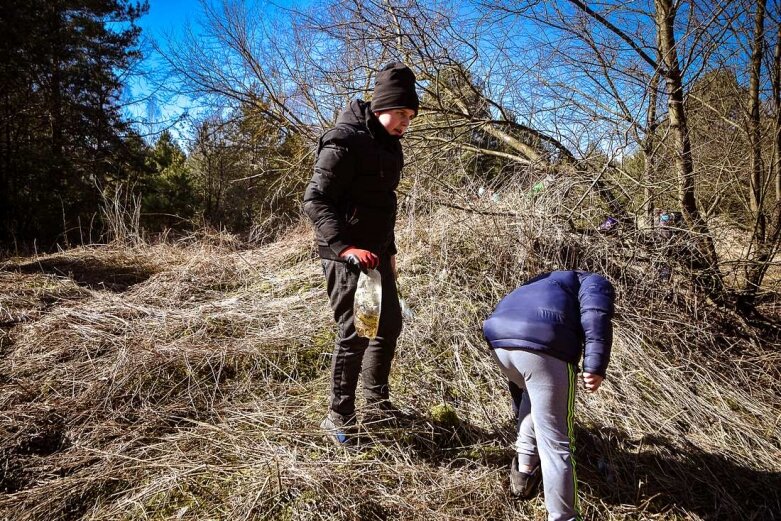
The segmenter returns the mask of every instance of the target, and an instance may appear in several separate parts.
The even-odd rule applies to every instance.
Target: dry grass
[[[774,330],[760,330],[697,299],[678,272],[669,284],[656,279],[652,256],[638,253],[631,237],[576,234],[551,217],[553,204],[504,193],[500,202],[471,201],[477,210],[518,216],[485,215],[446,208],[418,208],[399,225],[401,288],[415,315],[405,324],[391,380],[395,401],[412,415],[405,428],[366,426],[363,448],[350,453],[324,444],[317,427],[326,407],[333,331],[318,261],[314,259],[310,232],[303,227],[260,249],[242,252],[229,237],[210,236],[178,245],[84,248],[49,257],[8,261],[0,273],[0,518],[42,519],[545,519],[543,499],[513,502],[507,494],[506,472],[513,434],[504,382],[485,350],[480,325],[498,299],[532,273],[571,264],[607,272],[617,284],[620,300],[613,360],[606,385],[596,396],[578,396],[578,467],[587,519],[624,520],[732,519],[761,520],[781,518],[780,343]]]

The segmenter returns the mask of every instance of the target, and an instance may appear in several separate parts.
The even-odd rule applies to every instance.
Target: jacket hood
[[[388,133],[371,110],[370,104],[359,99],[355,99],[350,102],[337,119],[336,125],[344,125],[368,131],[373,138],[382,139],[398,139]]]

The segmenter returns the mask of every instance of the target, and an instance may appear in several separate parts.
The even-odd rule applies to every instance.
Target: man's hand
[[[604,378],[599,375],[584,372],[583,375],[584,386],[586,391],[590,393],[595,392],[598,390]]]
[[[364,273],[370,269],[375,269],[379,264],[379,258],[373,253],[367,250],[360,249],[350,246],[349,246],[340,253],[340,257],[349,263],[352,263],[358,266]]]

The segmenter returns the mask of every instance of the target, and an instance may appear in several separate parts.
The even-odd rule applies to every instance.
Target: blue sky
[[[190,101],[182,97],[169,98],[156,91],[153,85],[145,76],[160,67],[159,57],[155,56],[152,46],[153,41],[164,46],[168,35],[177,36],[188,22],[197,32],[197,22],[202,8],[199,0],[150,0],[148,13],[137,20],[137,25],[142,29],[141,44],[144,59],[138,69],[139,74],[130,79],[124,95],[129,104],[125,109],[132,120],[139,122],[135,127],[147,139],[154,140],[158,131],[169,128],[176,137],[182,137],[188,132],[180,125],[174,125],[178,117],[192,106]],[[153,124],[142,123],[153,120]]]
[[[176,29],[182,26],[188,18],[191,20],[200,12],[200,3],[195,0],[151,0],[149,12],[139,20],[138,24],[147,35],[156,36],[167,30]]]
[[[176,123],[179,116],[186,111],[194,112],[198,110],[189,100],[181,96],[172,97],[154,89],[153,83],[143,76],[160,69],[160,61],[153,51],[151,42],[155,42],[165,50],[168,39],[177,40],[188,23],[195,34],[199,34],[199,21],[202,17],[202,0],[149,0],[149,11],[136,22],[142,30],[141,44],[145,57],[138,70],[139,73],[129,81],[124,95],[127,105],[126,110],[130,118],[138,122],[137,128],[147,139],[154,140],[158,132],[164,129],[170,129],[176,137],[185,139],[190,131],[181,123]],[[261,6],[271,4],[284,7],[309,5],[313,0],[245,0],[248,4]],[[210,4],[218,4],[224,0],[205,0]],[[145,124],[151,120],[154,124]]]

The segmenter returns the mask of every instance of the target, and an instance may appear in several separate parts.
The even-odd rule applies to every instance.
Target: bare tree
[[[296,65],[300,53],[295,44],[296,34],[289,30],[289,19],[267,16],[263,9],[274,9],[270,6],[252,7],[240,0],[227,0],[216,3],[201,1],[203,14],[201,33],[196,33],[192,27],[187,27],[180,41],[171,40],[165,48],[157,47],[173,74],[176,84],[169,87],[206,103],[219,110],[226,106],[254,106],[267,118],[288,131],[308,135],[314,141],[312,105],[307,103],[306,77]]]
[[[649,97],[646,121],[646,132],[644,138],[637,137],[642,144],[644,159],[643,186],[643,209],[644,223],[646,227],[652,228],[654,223],[654,200],[655,196],[652,186],[656,176],[657,158],[657,130],[659,126],[657,118],[657,102],[660,76],[658,71],[654,71],[648,86]],[[660,62],[658,50],[656,62]]]
[[[711,295],[722,299],[723,285],[718,268],[718,258],[713,240],[699,211],[695,191],[695,179],[687,118],[684,106],[684,95],[682,74],[680,68],[674,30],[676,7],[671,0],[655,0],[656,13],[655,21],[659,35],[659,52],[661,56],[668,97],[668,115],[675,146],[675,159],[679,182],[679,201],[684,217],[698,239],[699,267],[703,271],[701,279],[708,285]]]
[[[760,115],[760,79],[765,40],[764,25],[766,0],[756,0],[752,48],[750,61],[749,88],[748,94],[749,98],[749,133],[751,148],[750,206],[756,222],[754,228],[752,244],[761,244],[765,242],[766,225],[762,209],[763,189],[762,134]]]
[[[767,265],[777,250],[776,206],[770,207],[767,194],[773,178],[781,200],[777,155],[781,150],[781,137],[770,135],[770,112],[778,128],[778,72],[781,53],[777,47],[774,65],[766,67],[764,50],[771,40],[764,28],[765,19],[774,19],[763,0],[613,2],[598,5],[580,0],[549,2],[497,0],[470,1],[410,0],[345,0],[316,4],[307,9],[280,11],[266,17],[237,0],[227,0],[218,7],[205,6],[208,35],[187,38],[185,46],[169,54],[169,62],[178,72],[185,89],[256,108],[287,131],[312,144],[324,127],[330,125],[350,97],[369,97],[375,71],[389,60],[404,60],[416,71],[422,96],[421,115],[409,136],[411,171],[428,172],[424,165],[456,162],[476,175],[501,183],[495,172],[510,173],[514,182],[531,184],[550,173],[582,193],[592,190],[602,198],[604,211],[626,220],[651,221],[655,204],[678,206],[684,217],[688,249],[681,262],[692,267],[691,276],[712,298],[725,303],[729,298],[722,271],[729,268],[718,255],[708,221],[724,213],[720,206],[726,200],[744,201],[755,227],[753,253],[744,266]],[[710,86],[734,90],[726,95],[739,102],[745,117],[725,111],[731,103],[714,103]],[[765,271],[750,269],[745,277],[758,289]],[[769,77],[773,79],[775,106],[766,103]],[[453,181],[430,177],[431,184]]]

